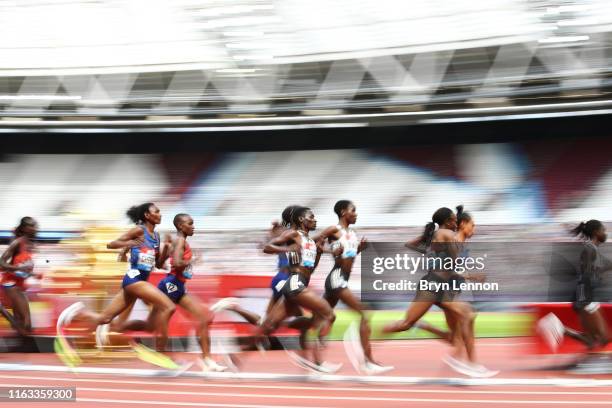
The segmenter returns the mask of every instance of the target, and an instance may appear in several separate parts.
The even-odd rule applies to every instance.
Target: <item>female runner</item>
[[[350,226],[356,222],[357,218],[356,206],[350,201],[346,200],[340,200],[334,205],[334,210],[339,220],[338,225],[330,226],[322,233],[327,236],[335,258],[335,263],[325,282],[325,291],[324,298],[333,309],[340,300],[352,310],[360,315],[360,327],[359,332],[364,359],[359,358],[356,365],[359,371],[369,374],[378,374],[386,372],[394,368],[379,365],[373,358],[370,342],[371,331],[364,306],[348,287],[348,282],[356,256],[367,246],[366,238],[359,240],[356,233]]]
[[[219,365],[210,358],[210,340],[208,328],[211,322],[207,306],[202,304],[195,297],[188,295],[185,282],[193,277],[192,258],[192,250],[187,242],[187,238],[194,235],[194,220],[189,214],[181,213],[174,217],[173,223],[176,229],[176,234],[171,241],[171,254],[170,261],[171,269],[168,275],[160,281],[157,287],[162,292],[175,304],[187,311],[196,321],[198,335],[203,356],[198,361],[203,371],[224,371],[227,367]],[[146,321],[132,320],[112,327],[113,331],[123,332],[128,331],[142,331],[155,332],[154,319],[150,318]]]
[[[288,316],[287,308],[296,306],[312,310],[313,316],[309,326],[322,336],[326,336],[335,317],[329,304],[308,287],[311,275],[318,264],[322,252],[321,245],[327,236],[322,234],[314,239],[309,236],[310,232],[316,229],[316,219],[312,210],[306,207],[299,207],[294,210],[292,222],[296,229],[289,230],[277,237],[272,239],[264,248],[264,253],[287,253],[289,260],[289,277],[281,288],[283,299],[275,304],[258,330],[259,336],[268,335]],[[320,345],[318,341],[313,349],[313,362],[302,358],[299,362],[317,371],[332,372],[337,371],[339,366],[332,367],[328,364],[322,363],[320,355]]]
[[[24,281],[33,274],[34,265],[32,259],[32,253],[35,247],[33,242],[38,230],[38,223],[31,217],[23,217],[20,221],[19,225],[14,229],[15,238],[4,252],[0,258],[0,268],[3,272],[1,277],[0,284],[12,307],[13,311],[12,315],[7,311],[3,309],[2,313],[16,331],[21,336],[28,336],[31,332],[31,318],[29,304],[27,297],[25,293]]]
[[[253,325],[261,325],[276,303],[281,302],[282,294],[281,290],[289,276],[289,255],[286,253],[278,253],[277,273],[271,280],[270,287],[272,290],[272,295],[267,305],[264,317],[255,313],[244,309],[239,306],[236,299],[232,298],[225,298],[220,300],[211,306],[211,310],[215,313],[221,310],[227,310],[232,311],[240,315],[248,322]],[[286,317],[292,316],[297,318],[290,321],[277,321],[278,325],[284,324],[286,326],[300,331],[300,345],[305,348],[306,332],[311,323],[311,319],[304,317],[301,309],[295,304],[283,302],[286,309]],[[268,241],[279,236],[283,233],[290,230],[297,230],[292,223],[292,217],[295,210],[301,206],[293,205],[284,209],[281,216],[282,220],[281,224],[274,222],[271,230],[269,234]],[[257,348],[263,351],[267,345],[262,343],[267,342],[267,338],[259,338],[256,343]],[[273,331],[276,327],[268,331]]]
[[[443,331],[425,322],[416,322],[415,327],[428,331],[444,339],[454,346],[454,352],[445,358],[445,362],[458,372],[474,376],[491,376],[498,373],[490,370],[485,367],[476,363],[474,347],[475,340],[474,329],[476,314],[469,303],[457,300],[461,290],[448,292],[444,303],[436,304],[444,310],[449,331]],[[465,242],[473,236],[475,229],[475,224],[471,215],[463,210],[463,206],[456,206],[457,228],[455,239],[458,245],[458,257],[466,258],[470,255]],[[455,303],[455,307],[460,308],[467,321],[463,323],[464,330],[456,330],[457,326],[456,316],[446,306],[451,301]],[[453,274],[451,279],[461,283],[467,280],[478,281],[484,278],[478,274],[466,272],[462,274]],[[465,352],[465,362],[463,357]]]
[[[168,244],[160,252],[160,236],[154,229],[161,221],[161,214],[159,209],[154,203],[146,203],[132,207],[127,211],[127,216],[137,225],[116,240],[109,243],[106,248],[113,249],[130,248],[129,268],[123,279],[121,288],[107,307],[100,313],[96,313],[86,310],[83,302],[78,302],[70,306],[61,313],[58,319],[58,338],[63,338],[63,327],[69,324],[73,320],[83,321],[97,327],[96,331],[98,343],[104,343],[98,339],[104,330],[99,326],[108,324],[118,315],[133,304],[137,298],[152,306],[149,318],[158,335],[156,344],[159,350],[165,350],[168,334],[168,322],[176,307],[173,302],[156,287],[148,282],[148,278],[154,267],[161,268],[168,256]],[[67,343],[63,341],[64,352],[70,353]],[[169,364],[170,368],[176,368],[176,364]]]
[[[600,253],[600,247],[607,239],[606,229],[601,221],[592,219],[585,223],[583,221],[570,232],[584,239],[583,248],[580,258],[580,267],[577,278],[573,305],[573,309],[578,315],[585,332],[581,333],[577,331],[563,326],[561,321],[552,312],[538,321],[538,329],[543,332],[545,338],[553,350],[556,350],[563,340],[564,334],[585,344],[590,351],[594,351],[605,348],[609,342],[609,331],[608,326],[600,308],[600,303],[594,300],[594,290],[601,281],[601,273],[612,269],[612,262]]]
[[[433,257],[434,265],[421,280],[426,282],[450,284],[456,273],[443,267],[447,258],[456,259],[460,253],[460,248],[455,238],[455,232],[457,228],[457,217],[451,209],[442,206],[432,215],[432,222],[427,224],[420,240],[425,247],[431,249],[430,255]],[[453,302],[453,294],[448,291],[431,289],[423,290],[419,286],[415,298],[408,309],[404,319],[390,324],[383,328],[383,333],[390,333],[404,331],[412,328],[425,313],[435,304],[440,305],[448,315],[447,319],[451,332],[455,334],[455,338],[468,339],[469,335],[471,314],[466,309],[462,302]],[[494,375],[494,372],[473,370],[466,367],[464,371],[473,376],[487,376]]]

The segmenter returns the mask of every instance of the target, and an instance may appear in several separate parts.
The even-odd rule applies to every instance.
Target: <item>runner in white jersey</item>
[[[394,367],[380,365],[375,362],[372,353],[370,342],[371,331],[364,306],[349,288],[348,281],[357,255],[368,245],[365,238],[359,239],[356,233],[350,226],[356,222],[357,214],[355,205],[350,200],[339,200],[333,208],[339,219],[339,223],[326,229],[323,234],[327,236],[335,259],[335,263],[325,282],[325,291],[324,298],[333,309],[340,300],[352,310],[359,314],[360,320],[359,336],[362,350],[353,350],[352,342],[345,342],[349,356],[358,371],[367,374],[378,374],[389,371]]]
[[[282,288],[283,299],[275,304],[258,331],[259,336],[269,335],[287,315],[286,303],[311,310],[313,314],[311,328],[325,336],[328,332],[335,317],[329,304],[308,287],[311,275],[318,264],[322,250],[323,241],[327,238],[324,233],[312,239],[308,234],[316,228],[316,219],[312,210],[306,207],[299,207],[294,210],[292,222],[295,227],[272,239],[264,248],[264,252],[270,254],[287,253],[289,261],[289,276]],[[301,365],[318,371],[329,372],[335,372],[339,367],[322,362],[320,354],[320,343],[312,348],[313,356],[312,361],[307,360],[304,353],[299,361]]]

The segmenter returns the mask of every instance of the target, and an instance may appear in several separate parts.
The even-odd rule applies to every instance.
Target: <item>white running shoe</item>
[[[338,371],[342,367],[343,363],[337,363],[323,362],[318,365],[315,363],[302,357],[295,352],[286,350],[287,354],[294,363],[300,367],[307,370],[317,372],[317,373],[332,374]]]
[[[360,368],[360,372],[361,372],[367,375],[379,375],[390,371],[394,369],[394,366],[382,366],[378,364],[368,361],[366,361]]]
[[[70,324],[75,316],[81,311],[85,309],[85,305],[80,301],[71,305],[62,311],[58,318],[56,328],[59,333],[62,327]]]
[[[448,355],[443,358],[443,360],[450,368],[459,373],[471,377],[475,374],[477,374],[476,371],[450,355]]]
[[[491,370],[482,365],[474,363],[468,365],[474,370],[475,374],[473,377],[482,378],[489,378],[499,374],[500,370]]]
[[[316,365],[308,360],[302,357],[296,353],[292,351],[285,349],[286,352],[291,361],[297,365],[301,368],[308,370],[315,370]]]
[[[222,358],[224,363],[230,371],[236,373],[240,371],[239,368],[240,361],[236,355],[224,354],[223,353]]]
[[[443,358],[444,362],[455,371],[461,374],[474,378],[488,378],[497,375],[499,371],[490,370],[483,366],[478,364],[474,364],[466,362],[463,362],[449,355]]]
[[[213,360],[209,357],[203,358],[205,359],[200,358],[197,360],[198,364],[203,372],[221,372],[227,370],[228,367],[221,365],[220,365]]]
[[[364,354],[360,344],[357,339],[359,335],[358,332],[357,325],[354,321],[347,329],[344,334],[343,339],[343,345],[348,358],[351,364],[354,368],[359,373],[363,372],[362,367],[365,367],[366,362]]]
[[[103,348],[109,344],[109,340],[108,337],[110,325],[108,324],[105,324],[101,325],[97,325],[95,335],[96,345],[98,349],[102,349]]]
[[[343,364],[341,363],[337,363],[325,362],[325,361],[318,365],[315,364],[316,368],[317,371],[328,374],[333,374],[337,372],[342,368]]]
[[[227,298],[223,298],[219,300],[210,307],[210,309],[213,313],[217,313],[231,307],[239,305],[238,304],[238,298],[229,297]]]
[[[563,342],[565,329],[562,323],[554,313],[549,313],[538,321],[536,328],[537,332],[540,333],[552,351],[556,352],[562,342]]]

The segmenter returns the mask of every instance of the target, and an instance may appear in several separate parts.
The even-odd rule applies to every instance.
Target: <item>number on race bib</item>
[[[342,236],[341,240],[340,240],[344,250],[343,249],[342,258],[353,258],[357,256],[358,246],[359,246],[359,242],[355,233],[351,230]]]
[[[186,266],[182,273],[184,278],[188,279],[192,279],[193,275],[192,265],[190,264]]]
[[[302,249],[302,266],[307,267],[314,267],[316,258],[317,252],[316,244],[311,239],[303,244]]]
[[[138,257],[137,268],[141,270],[147,271],[151,271],[154,267],[156,258],[154,249],[144,248],[140,248],[140,252],[138,253]]]

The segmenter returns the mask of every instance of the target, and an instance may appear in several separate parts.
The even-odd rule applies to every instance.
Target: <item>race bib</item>
[[[127,272],[128,277],[132,278],[132,279],[140,275],[140,271],[137,269],[129,269]]]
[[[351,231],[343,235],[342,240],[341,238],[343,249],[342,258],[353,258],[357,256],[359,242],[355,233]]]
[[[188,264],[185,268],[182,273],[184,278],[187,279],[192,279],[193,275],[193,269],[191,264]]]
[[[31,274],[27,272],[18,270],[19,271],[13,271],[13,274],[17,277],[24,279],[26,279],[31,276]]]
[[[154,267],[156,258],[154,249],[146,248],[142,247],[144,248],[140,248],[140,252],[138,253],[137,268],[141,270],[147,271],[151,271]]]
[[[30,268],[30,271],[22,270],[17,270],[12,272],[15,276],[19,278],[26,279],[32,275],[31,270]],[[16,266],[26,268],[31,267],[34,265],[32,261],[33,260],[28,260]]]
[[[303,244],[302,249],[302,266],[310,268],[314,267],[317,253],[317,248],[315,242],[311,240]]]

